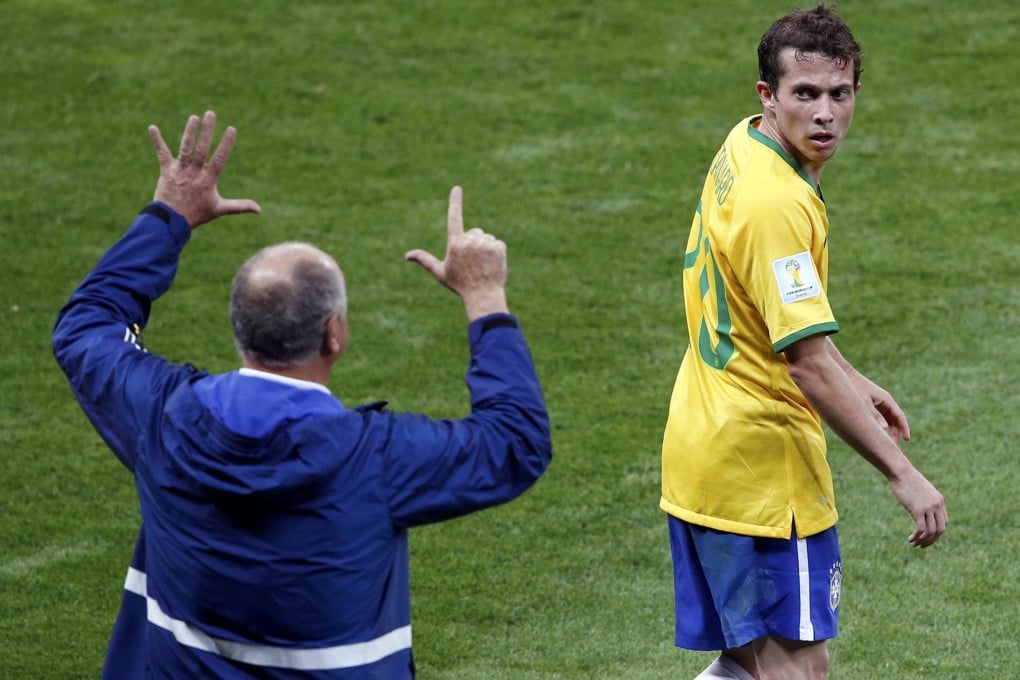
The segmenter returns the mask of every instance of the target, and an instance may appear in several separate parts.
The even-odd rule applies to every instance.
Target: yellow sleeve
[[[838,328],[826,294],[827,267],[826,220],[809,201],[799,200],[796,194],[773,190],[766,195],[762,192],[746,192],[735,202],[732,228],[725,248],[731,269],[766,325],[773,348],[780,351],[796,340],[815,334],[836,332]]]

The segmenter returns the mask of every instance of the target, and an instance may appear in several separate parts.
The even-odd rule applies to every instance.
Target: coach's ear
[[[320,354],[331,363],[339,359],[345,351],[349,341],[349,329],[347,320],[338,314],[332,314],[326,322]]]

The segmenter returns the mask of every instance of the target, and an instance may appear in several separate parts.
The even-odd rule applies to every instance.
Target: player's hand
[[[872,381],[862,374],[856,372],[851,376],[855,386],[862,394],[870,406],[872,415],[886,434],[898,444],[902,440],[910,440],[910,430],[908,421],[905,413],[889,392]]]
[[[943,496],[917,469],[910,466],[905,477],[889,481],[894,494],[915,521],[915,528],[908,538],[908,542],[915,547],[925,548],[934,544],[946,530],[949,520]]]
[[[465,232],[462,214],[462,189],[455,185],[450,192],[447,220],[447,241],[445,257],[441,260],[423,249],[414,249],[405,254],[405,260],[416,262],[431,273],[438,281],[462,298],[470,321],[488,314],[508,311],[505,293],[507,269],[506,244],[494,236],[476,228]]]
[[[251,199],[223,199],[218,192],[217,182],[226,165],[236,139],[236,129],[227,127],[216,150],[210,159],[209,154],[216,126],[216,114],[208,110],[201,121],[194,114],[188,118],[182,137],[178,156],[175,158],[165,142],[157,126],[151,124],[148,129],[161,169],[153,200],[163,202],[184,217],[193,229],[222,215],[260,212],[260,206]]]

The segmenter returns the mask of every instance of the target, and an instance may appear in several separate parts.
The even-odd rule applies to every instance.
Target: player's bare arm
[[[901,440],[910,440],[910,430],[908,421],[905,413],[889,392],[872,381],[850,364],[840,352],[831,338],[826,336],[829,351],[838,364],[850,378],[855,387],[860,392],[872,409],[872,414],[886,433],[898,443]]]
[[[915,528],[907,540],[914,546],[927,547],[935,543],[946,529],[948,517],[943,496],[913,465],[895,442],[881,427],[844,368],[830,349],[831,342],[824,336],[812,336],[792,344],[785,352],[791,376],[808,400],[833,431],[886,477],[894,494],[915,521]]]

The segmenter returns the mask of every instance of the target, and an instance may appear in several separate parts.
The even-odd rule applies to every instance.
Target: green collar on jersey
[[[821,190],[820,184],[815,184],[810,177],[796,159],[785,150],[778,142],[757,129],[753,123],[761,119],[760,115],[750,119],[748,126],[748,132],[751,138],[763,144],[777,153],[803,179],[815,190],[817,196],[824,201]]]

